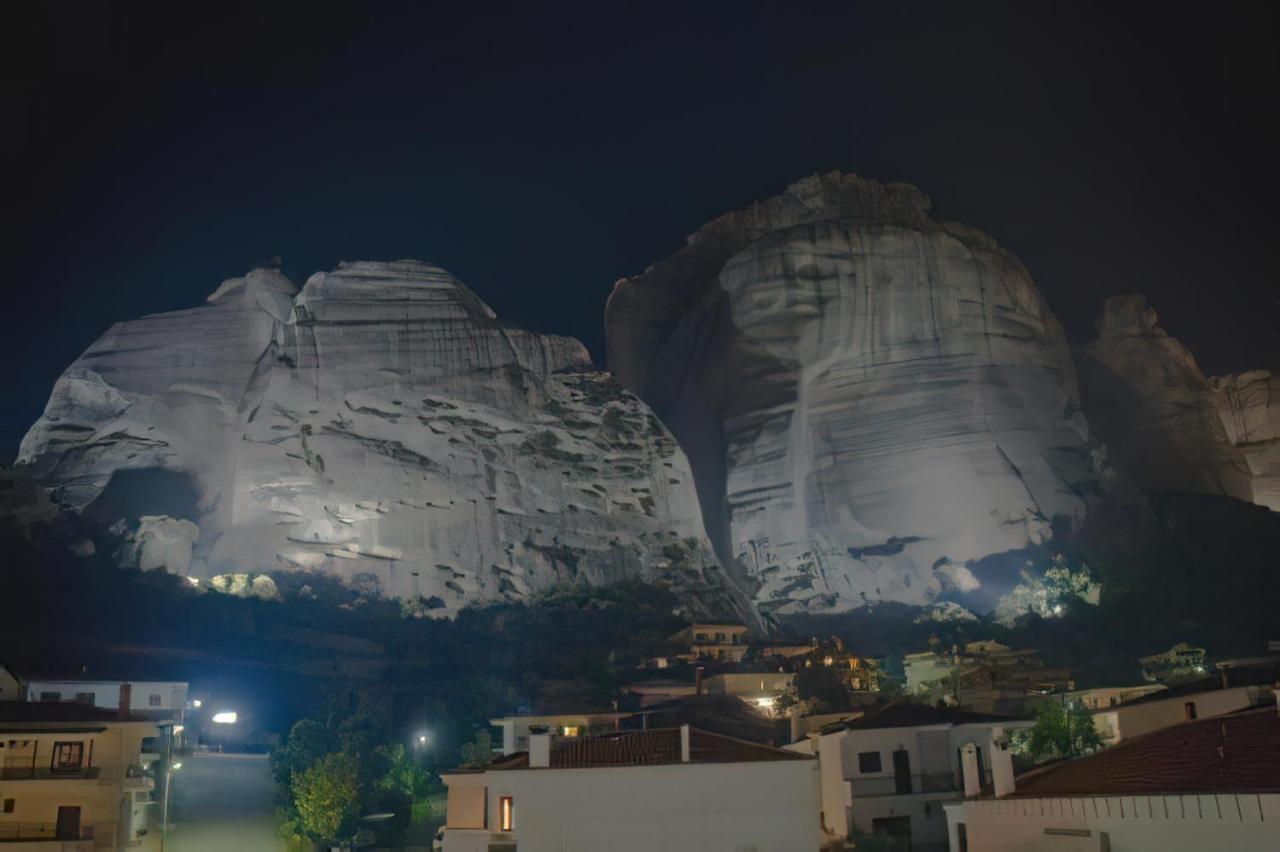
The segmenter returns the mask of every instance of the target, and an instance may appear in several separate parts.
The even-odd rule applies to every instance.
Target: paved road
[[[183,767],[176,772],[170,805],[170,822],[175,826],[166,838],[165,852],[283,852],[285,845],[274,834],[274,787],[267,758],[260,755],[196,754],[182,758]]]

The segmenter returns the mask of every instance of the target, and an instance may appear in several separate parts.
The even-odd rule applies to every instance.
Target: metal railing
[[[100,777],[101,767],[83,767],[67,769],[54,769],[47,766],[13,765],[6,765],[0,772],[0,780],[34,780],[57,779],[96,779]]]
[[[899,776],[861,777],[849,779],[852,795],[856,797],[873,797],[927,793],[959,792],[960,788],[953,773],[929,773]]]
[[[94,826],[81,826],[78,837],[58,837],[56,823],[16,822],[0,822],[0,844],[22,842],[62,841],[64,850],[93,849]]]

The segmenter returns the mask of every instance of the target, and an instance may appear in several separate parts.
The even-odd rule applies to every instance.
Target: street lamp
[[[172,776],[173,772],[180,770],[183,765],[179,760],[166,764],[164,790],[162,808],[161,835],[161,850],[163,851],[167,834],[170,793],[172,782]]]

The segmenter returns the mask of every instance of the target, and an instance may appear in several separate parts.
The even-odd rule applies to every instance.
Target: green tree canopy
[[[1037,712],[1036,723],[1029,731],[1021,733],[1015,740],[1015,748],[1039,762],[1049,760],[1082,756],[1103,748],[1103,742],[1089,710],[1078,700],[1050,700],[1041,705]]]
[[[359,791],[357,781],[359,767],[355,758],[346,752],[335,752],[325,756],[310,767],[293,776],[292,791],[300,829],[305,835],[320,841],[339,840],[349,833],[358,814]]]

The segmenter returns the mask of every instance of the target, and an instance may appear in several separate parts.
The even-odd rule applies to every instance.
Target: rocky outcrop
[[[1256,370],[1237,375],[1209,379],[1217,394],[1218,412],[1228,439],[1243,455],[1252,479],[1252,494],[1254,502],[1280,512],[1280,377],[1266,370]]]
[[[204,307],[117,324],[70,367],[56,385],[44,416],[22,442],[21,460],[67,512],[102,516],[128,472],[162,470],[188,476],[195,496],[190,512],[152,510],[132,532],[122,553],[145,567],[183,561],[182,542],[191,534],[189,574],[197,577],[296,568],[329,572],[363,587],[414,600],[427,612],[449,615],[468,603],[522,599],[556,585],[637,577],[674,587],[696,612],[745,615],[744,597],[727,583],[705,538],[689,464],[674,439],[643,403],[593,367],[584,347],[575,340],[505,328],[485,304],[447,272],[425,263],[351,263],[311,277],[300,292],[277,270],[261,269],[221,285]]]
[[[1097,338],[1075,352],[1083,398],[1091,425],[1112,454],[1142,488],[1158,491],[1226,496],[1248,501],[1253,499],[1252,477],[1242,453],[1229,440],[1219,413],[1219,395],[1200,370],[1189,350],[1159,327],[1157,315],[1143,296],[1129,295],[1108,299],[1097,327]]]
[[[979,231],[934,219],[928,198],[916,188],[833,173],[802,180],[777,197],[720,218],[701,228],[678,254],[615,286],[605,314],[610,366],[621,382],[655,408],[693,460],[704,515],[721,556],[756,587],[759,606],[778,613],[843,610],[883,599],[926,604],[948,590],[971,593],[982,586],[978,560],[1048,539],[1054,519],[1080,519],[1095,482],[1087,428],[1078,403],[1073,366],[1059,325],[1019,261]]]

